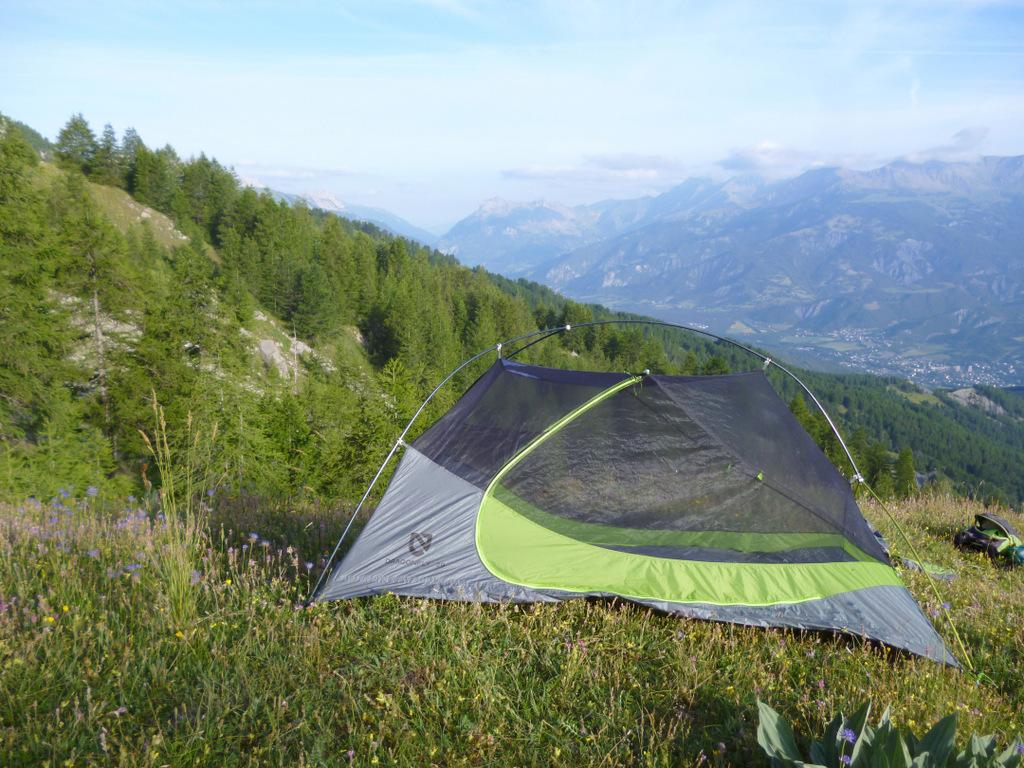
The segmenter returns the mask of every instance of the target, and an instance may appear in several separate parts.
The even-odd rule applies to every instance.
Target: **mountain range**
[[[519,204],[493,198],[453,227],[436,245],[464,263],[543,283],[574,298],[706,327],[777,347],[806,362],[901,374],[928,384],[1021,383],[1024,374],[1024,157],[984,157],[972,162],[894,162],[870,171],[822,167],[779,182],[743,176],[723,181],[695,177],[658,196],[574,206],[541,201]]]
[[[418,242],[424,245],[433,245],[437,240],[437,236],[382,208],[354,204],[340,200],[328,192],[318,192],[298,194],[266,189],[275,199],[293,204],[300,201],[310,206],[355,221],[367,222],[379,227],[386,232]],[[260,188],[265,188],[260,185],[251,185]]]

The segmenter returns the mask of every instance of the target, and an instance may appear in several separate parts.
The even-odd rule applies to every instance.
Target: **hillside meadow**
[[[925,558],[957,570],[954,582],[936,584],[970,650],[978,675],[947,668],[850,638],[677,619],[617,601],[598,600],[529,607],[446,603],[387,596],[303,608],[302,601],[344,519],[318,508],[273,508],[220,488],[178,505],[88,495],[0,505],[0,748],[5,765],[565,765],[738,766],[766,764],[755,739],[758,697],[792,720],[799,734],[818,733],[833,713],[871,697],[879,707],[891,706],[896,723],[920,731],[950,711],[961,715],[960,741],[972,732],[995,733],[1004,745],[1023,729],[1024,591],[1020,573],[997,569],[985,557],[961,554],[949,544],[952,533],[981,507],[941,495],[902,502],[893,509]],[[924,574],[904,571],[904,580],[954,648]],[[897,555],[906,551],[881,509],[867,504],[864,511],[886,533]]]
[[[573,302],[542,286],[465,268],[451,257],[367,226],[243,187],[230,169],[203,155],[183,160],[170,146],[149,149],[134,130],[97,137],[78,114],[54,148],[24,126],[0,118],[0,322],[6,333],[0,363],[0,765],[762,765],[755,737],[758,697],[794,721],[802,738],[869,695],[917,732],[949,711],[961,715],[961,741],[971,732],[995,733],[1005,745],[1021,730],[1021,578],[951,549],[951,534],[981,508],[948,493],[1020,505],[1024,407],[1018,394],[986,388],[967,404],[892,378],[800,372],[845,431],[866,479],[885,499],[917,492],[915,468],[929,479],[926,496],[893,503],[925,558],[956,569],[960,576],[934,593],[920,572],[904,578],[947,637],[943,603],[959,625],[978,673],[958,672],[852,639],[674,619],[618,601],[578,601],[556,606],[479,606],[382,597],[306,608],[302,605],[353,505],[427,392],[461,361],[501,340],[547,328],[574,329],[511,352],[524,362],[584,370],[714,374],[762,368],[759,358],[679,329],[633,325],[639,318]],[[768,379],[841,472],[854,473],[831,429],[774,366]],[[408,439],[444,413],[490,361],[466,368],[430,403]],[[865,507],[901,556],[909,553],[880,509]],[[157,436],[147,437],[159,401],[174,429],[169,443],[161,410]]]

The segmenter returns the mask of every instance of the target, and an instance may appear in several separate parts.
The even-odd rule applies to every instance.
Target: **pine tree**
[[[864,468],[865,478],[867,482],[881,498],[891,497],[893,491],[893,478],[892,467],[886,447],[880,441],[871,444],[867,451]]]
[[[80,170],[85,173],[89,172],[97,150],[97,143],[95,135],[82,115],[80,112],[72,116],[59,133],[56,143],[56,154],[63,164]]]
[[[81,176],[69,175],[55,203],[62,208],[61,233],[66,255],[57,272],[57,278],[61,286],[86,302],[90,339],[95,366],[96,393],[103,411],[103,430],[108,437],[113,435],[109,389],[109,350],[111,345],[105,329],[106,318],[131,305],[133,275],[126,267],[124,240],[115,228],[102,216],[89,195]],[[115,458],[118,449],[114,443]]]
[[[915,495],[918,489],[913,454],[910,448],[906,446],[900,450],[895,467],[895,494],[902,499]]]
[[[110,124],[106,124],[98,144],[90,169],[90,175],[93,180],[101,184],[120,186],[124,185],[124,165],[122,156],[114,129]]]
[[[318,264],[314,263],[300,269],[295,276],[293,296],[293,305],[288,313],[298,335],[307,339],[316,340],[331,332],[336,326],[336,315],[333,310],[336,302],[325,272]]]
[[[691,349],[687,353],[681,368],[680,373],[683,375],[698,375],[699,367],[698,359],[695,352]]]
[[[10,441],[37,430],[48,415],[53,401],[60,398],[64,380],[77,380],[78,374],[68,357],[70,337],[66,310],[54,299],[53,272],[62,249],[43,214],[47,207],[32,175],[32,168],[38,164],[38,156],[17,131],[8,131],[0,136],[0,326],[3,332],[3,342],[0,346],[0,441]]]
[[[722,357],[718,355],[711,355],[705,362],[701,369],[701,375],[718,375],[727,374],[731,372],[728,362]]]

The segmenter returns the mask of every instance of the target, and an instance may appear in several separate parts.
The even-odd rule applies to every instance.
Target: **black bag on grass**
[[[1016,529],[1005,518],[989,513],[980,513],[975,515],[975,524],[956,533],[954,537],[954,543],[958,548],[976,550],[985,552],[993,559],[1013,565],[1024,565],[1024,541]]]

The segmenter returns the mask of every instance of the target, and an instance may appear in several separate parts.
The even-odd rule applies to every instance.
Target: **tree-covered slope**
[[[57,166],[43,162],[18,131],[6,131],[0,141],[0,318],[9,340],[0,349],[0,488],[5,495],[52,494],[58,489],[107,484],[142,487],[153,480],[138,430],[151,426],[153,395],[182,434],[188,420],[218,434],[210,449],[223,484],[268,495],[307,496],[343,503],[353,501],[425,394],[459,361],[499,340],[549,326],[629,316],[571,302],[541,286],[465,268],[438,252],[300,204],[288,205],[240,185],[230,170],[203,155],[184,161],[169,147],[153,150],[131,129],[119,140],[109,126],[98,139],[78,115],[67,124],[56,143]],[[996,418],[943,397],[930,397],[898,380],[806,373],[806,380],[838,416],[869,476],[887,488],[895,485],[891,454],[912,447],[920,469],[951,480],[959,489],[1014,500],[1024,497],[1024,431],[1019,420]],[[760,363],[730,347],[671,329],[607,326],[578,329],[526,349],[522,358],[549,366],[706,373],[752,368]],[[445,410],[487,362],[481,361],[441,392],[420,423],[420,429]],[[804,421],[838,462],[841,452],[820,421],[806,413]],[[773,371],[772,378],[788,401],[797,391]]]

